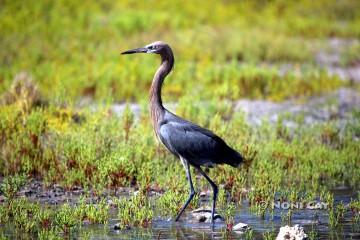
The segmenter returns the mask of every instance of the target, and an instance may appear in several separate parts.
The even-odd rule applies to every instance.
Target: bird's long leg
[[[188,199],[183,206],[177,216],[175,220],[175,221],[179,221],[178,220],[186,208],[193,198],[195,194],[195,192],[192,181],[191,177],[189,164],[188,161],[182,158],[180,158],[185,169],[187,178],[190,186],[190,194]]]
[[[202,167],[197,167],[197,168],[201,175],[205,177],[205,179],[209,182],[212,187],[213,191],[213,201],[212,206],[211,219],[211,223],[215,222],[214,221],[215,208],[218,191],[218,187],[217,186],[201,168]]]

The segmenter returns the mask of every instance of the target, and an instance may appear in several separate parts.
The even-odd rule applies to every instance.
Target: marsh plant
[[[293,211],[292,209],[289,209],[285,212],[281,212],[281,221],[286,224],[290,224],[292,219]]]
[[[231,231],[233,226],[234,226],[234,220],[236,207],[234,203],[231,202],[225,206],[221,212],[222,215],[225,221],[227,227],[227,231]]]
[[[350,210],[351,210],[353,221],[354,223],[359,225],[360,221],[360,200],[358,196],[358,200],[354,200],[352,199],[349,205]]]
[[[109,216],[109,205],[107,204],[105,199],[100,200],[98,203],[94,204],[87,204],[85,198],[80,198],[79,203],[75,209],[75,215],[82,221],[88,221],[91,223],[99,223],[104,224],[108,222]]]
[[[245,238],[246,240],[250,240],[254,239],[254,230],[252,229],[250,229],[246,231],[245,234]]]
[[[329,224],[331,228],[335,228],[339,227],[341,223],[344,219],[345,214],[346,210],[346,209],[343,203],[342,202],[337,205],[329,209]]]
[[[184,201],[186,201],[186,194],[183,193],[175,190],[171,191],[168,191],[158,198],[156,202],[158,208],[162,216],[166,217],[167,216],[171,216],[169,217],[175,218],[177,213],[178,213]]]
[[[274,240],[276,237],[275,232],[271,231],[272,232],[267,232],[263,233],[263,239],[266,240]]]
[[[47,229],[43,230],[40,230],[37,235],[37,238],[40,240],[59,240],[63,239],[64,236],[59,235],[54,229]]]
[[[78,226],[79,220],[75,214],[73,210],[73,208],[71,208],[69,204],[65,203],[65,204],[61,206],[61,207],[55,216],[55,222],[58,227],[65,233],[68,233],[76,227]]]
[[[130,227],[146,227],[150,225],[152,221],[153,215],[153,211],[149,200],[144,193],[139,191],[136,195],[133,196],[128,199],[124,197],[117,200],[118,210],[118,217],[119,225],[121,229],[126,229]]]
[[[318,234],[313,224],[311,227],[311,229],[308,234],[308,236],[309,240],[317,240],[318,238]]]
[[[67,203],[63,204],[59,208],[55,208],[37,203],[33,203],[25,198],[17,198],[10,201],[8,201],[4,204],[0,205],[0,223],[5,224],[11,222],[17,230],[37,236],[41,239],[61,239],[60,234],[69,235],[82,225],[84,221],[88,221],[90,224],[99,223],[105,224],[109,218],[108,212],[109,208],[104,199],[96,204],[87,204],[82,199],[78,205],[72,206]]]
[[[15,198],[16,194],[25,183],[26,181],[26,177],[23,175],[16,174],[16,175],[4,178],[0,186],[0,189],[7,201],[10,201]]]

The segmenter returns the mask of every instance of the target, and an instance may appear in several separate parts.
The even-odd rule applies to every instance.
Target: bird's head
[[[120,54],[126,54],[143,53],[153,53],[160,54],[165,51],[168,46],[167,44],[161,41],[157,41],[147,45],[144,47],[134,49],[123,52]]]

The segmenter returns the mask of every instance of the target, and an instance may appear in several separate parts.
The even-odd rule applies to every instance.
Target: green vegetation
[[[20,189],[23,184],[24,186],[25,180],[26,182],[25,176],[15,175],[13,177],[5,178],[0,186],[0,189],[4,196],[8,201],[12,201],[15,198],[16,194]]]
[[[275,237],[274,232],[265,232],[263,235],[264,240],[272,240],[276,238],[276,235]]]
[[[153,216],[153,211],[151,208],[150,202],[146,195],[142,190],[134,196],[129,199],[123,198],[117,201],[118,209],[119,210],[118,215],[120,229],[130,228],[132,226],[146,227],[151,224]]]
[[[182,165],[161,146],[156,143],[147,113],[141,114],[135,122],[130,110],[120,118],[114,115],[107,106],[95,111],[86,108],[79,110],[70,107],[54,108],[33,108],[27,113],[23,112],[17,104],[1,106],[2,112],[0,132],[2,140],[1,155],[5,161],[1,161],[1,174],[6,176],[19,173],[28,177],[42,178],[48,185],[59,183],[67,188],[79,185],[89,188],[103,189],[130,186],[142,189],[138,194],[130,199],[123,199],[118,203],[120,226],[146,226],[151,223],[153,208],[145,194],[153,188],[166,192],[155,201],[162,216],[174,216],[187,196],[189,187],[184,179]],[[226,166],[220,166],[214,170],[210,170],[210,175],[215,181],[224,185],[219,197],[219,209],[223,212],[227,222],[231,223],[233,215],[225,196],[229,192],[235,204],[240,201],[243,189],[255,188],[246,195],[259,215],[265,215],[270,208],[264,208],[263,202],[270,204],[278,193],[284,199],[310,201],[321,195],[326,202],[332,203],[331,195],[328,190],[339,184],[346,184],[356,189],[360,181],[360,173],[358,167],[359,145],[354,139],[353,127],[345,127],[342,137],[333,134],[337,132],[336,121],[312,126],[300,125],[293,134],[282,124],[278,124],[275,128],[265,122],[259,127],[255,128],[245,123],[243,114],[229,109],[218,112],[209,111],[196,115],[197,107],[188,106],[183,112],[184,116],[201,123],[227,138],[229,143],[244,154],[246,160],[242,168],[236,169]],[[103,201],[100,205],[104,212],[100,212],[93,206],[86,206],[80,202],[79,210],[73,211],[67,204],[60,208],[54,223],[64,232],[68,231],[78,225],[78,219],[86,219],[92,222],[107,222],[106,205]],[[3,181],[2,192],[13,197],[22,183],[20,175]],[[336,227],[339,209],[330,211],[330,221]],[[39,220],[33,220],[24,225],[29,232]],[[360,118],[356,117],[351,124],[355,127],[360,127]],[[283,216],[285,222],[291,221],[291,210]],[[202,178],[197,188],[209,187]],[[72,219],[68,212],[76,213],[76,218]],[[25,221],[27,215],[21,216],[18,221]],[[74,116],[78,116],[82,121],[74,120]],[[1,213],[6,218],[12,215]],[[224,120],[232,116],[230,121]],[[197,207],[195,200],[192,205]],[[211,118],[212,114],[217,117]]]
[[[46,108],[35,108],[29,113],[24,113],[15,105],[1,106],[1,120],[0,131],[2,140],[1,151],[1,174],[6,176],[19,173],[42,178],[49,184],[57,182],[68,188],[76,185],[89,186],[97,186],[101,189],[123,186],[137,186],[149,189],[155,186],[159,189],[168,189],[188,191],[186,183],[178,173],[183,171],[181,165],[161,146],[156,143],[147,114],[141,115],[136,123],[129,124],[129,119],[126,115],[119,119],[106,107],[99,109],[95,113],[90,109],[83,109],[79,111],[69,107],[60,109]],[[226,134],[226,138],[230,144],[243,153],[247,159],[244,167],[239,169],[223,166],[210,174],[218,182],[225,183],[228,189],[233,195],[237,195],[240,189],[255,184],[260,186],[250,193],[250,199],[267,198],[280,190],[281,185],[291,186],[296,184],[299,191],[310,187],[318,191],[323,184],[330,187],[342,183],[356,187],[360,179],[358,164],[359,146],[353,139],[352,128],[345,128],[344,136],[334,135],[337,131],[335,123],[299,127],[294,135],[289,135],[290,130],[279,123],[277,129],[265,123],[256,129],[246,124],[241,113],[224,111],[223,114],[209,111],[196,117],[192,114],[197,108],[188,107],[183,115],[210,128],[221,136]],[[359,117],[351,125],[359,126]],[[74,116],[81,116],[82,121],[74,120]],[[228,115],[232,116],[231,121],[224,120]],[[212,119],[210,115],[219,116]],[[291,179],[287,177],[290,173]]]
[[[103,201],[96,204],[89,205],[82,203],[76,206],[71,206],[67,203],[56,209],[49,206],[42,206],[38,203],[33,203],[24,198],[19,198],[7,202],[3,205],[0,205],[0,224],[7,224],[14,223],[15,229],[20,231],[24,234],[28,234],[44,239],[54,238],[55,239],[61,239],[59,234],[61,233],[67,235],[71,234],[76,228],[80,227],[84,220],[88,220],[92,223],[103,223],[107,222],[108,217],[108,207]]]
[[[104,199],[95,204],[87,204],[84,199],[80,199],[79,203],[75,206],[71,206],[67,203],[63,204],[60,208],[56,209],[49,206],[31,202],[25,198],[15,198],[14,190],[19,184],[20,176],[14,176],[12,177],[7,177],[4,181],[2,190],[7,198],[5,203],[0,206],[0,224],[9,224],[13,223],[16,230],[20,231],[24,234],[29,234],[28,236],[36,236],[41,239],[61,239],[59,233],[69,235],[75,229],[81,226],[85,221],[92,224],[99,223],[107,223],[109,216],[109,208]]]
[[[170,191],[166,191],[162,196],[161,195],[157,201],[157,205],[158,209],[160,209],[161,213],[161,216],[165,216],[163,217],[169,216],[173,218],[175,218],[177,214],[182,206],[182,204],[186,201],[188,196],[188,192],[184,191],[180,191],[186,189],[182,189],[180,190]],[[189,209],[190,209],[193,204],[197,202],[195,198],[194,201],[190,204]]]
[[[312,228],[308,235],[308,236],[310,240],[314,240],[318,239],[318,235],[314,228],[314,226],[312,226]]]
[[[6,91],[17,73],[24,70],[30,72],[38,84],[43,95],[55,101],[65,95],[73,99],[89,96],[101,100],[110,98],[119,101],[146,100],[151,77],[159,60],[155,56],[120,57],[121,50],[140,46],[159,39],[169,42],[174,49],[176,58],[176,70],[167,82],[167,90],[163,92],[168,100],[177,100],[179,96],[198,94],[200,98],[216,98],[263,97],[277,100],[292,96],[288,89],[300,89],[294,95],[319,93],[319,86],[326,86],[322,91],[336,88],[339,83],[323,74],[314,78],[313,74],[307,75],[281,77],[273,70],[258,66],[262,62],[283,63],[314,63],[314,54],[327,47],[327,37],[360,38],[360,27],[359,3],[355,0],[335,1],[316,1],[306,0],[290,3],[286,1],[230,1],[220,4],[216,1],[197,1],[197,3],[185,4],[181,1],[148,1],[144,3],[133,1],[102,1],[98,2],[88,1],[79,2],[42,0],[34,2],[12,1],[3,1],[0,11],[0,64],[0,92]],[[354,41],[354,46],[342,53],[344,64],[350,64],[359,59],[358,43]],[[242,66],[243,62],[249,65]]]
[[[262,217],[272,213],[269,207],[277,195],[283,200],[308,202],[317,199],[328,203],[329,225],[336,230],[344,219],[345,205],[335,206],[331,189],[339,185],[345,185],[357,190],[360,183],[359,155],[360,115],[358,111],[353,112],[343,127],[335,117],[330,122],[306,125],[303,116],[280,116],[276,125],[271,124],[265,119],[258,128],[248,124],[243,113],[234,110],[234,101],[240,98],[261,99],[276,101],[320,95],[345,86],[350,86],[359,90],[359,85],[330,74],[314,60],[317,53],[337,53],[341,67],[351,67],[359,63],[360,5],[357,0],[331,1],[221,1],[199,1],[195,4],[185,4],[181,1],[67,1],[6,1],[0,1],[0,165],[1,195],[6,198],[0,205],[0,224],[14,223],[15,229],[40,239],[59,239],[74,233],[85,223],[108,223],[110,208],[105,199],[89,205],[84,197],[75,205],[67,203],[55,208],[17,197],[22,186],[32,179],[41,179],[48,187],[56,183],[68,190],[78,185],[101,194],[103,190],[131,187],[139,190],[137,195],[114,200],[120,229],[150,226],[158,213],[161,218],[174,217],[187,197],[188,189],[183,168],[155,139],[147,111],[148,88],[159,61],[158,56],[120,56],[120,51],[141,46],[159,39],[169,42],[175,51],[176,65],[164,88],[164,102],[178,102],[176,109],[177,114],[213,130],[244,155],[246,160],[240,169],[223,166],[208,170],[212,179],[220,185],[218,211],[224,216],[229,231],[234,223],[235,209],[245,199],[249,200],[252,212]],[[140,114],[132,112],[128,105],[120,117],[110,108],[114,102],[137,102],[141,109]],[[351,201],[352,222],[360,223],[359,198]],[[333,37],[344,39],[346,44],[339,49],[331,49],[328,39]],[[194,181],[197,189],[210,189],[205,179]],[[291,222],[294,212],[290,210],[282,215],[282,222]],[[195,209],[201,204],[197,195],[188,209]],[[296,128],[285,127],[287,119],[299,124]],[[263,234],[264,239],[274,239],[274,230]],[[251,229],[244,237],[251,240],[255,233]],[[154,190],[162,196],[149,197]],[[317,238],[316,231],[311,231],[310,238]]]

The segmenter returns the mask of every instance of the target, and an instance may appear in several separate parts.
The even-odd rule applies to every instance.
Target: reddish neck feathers
[[[174,62],[174,58],[170,47],[167,47],[164,51],[160,53],[161,55],[162,61],[161,65],[158,69],[154,76],[150,91],[150,106],[151,116],[153,127],[157,135],[159,130],[159,124],[163,120],[165,109],[162,104],[161,93],[161,89],[163,82],[165,78],[169,73],[172,69]]]

